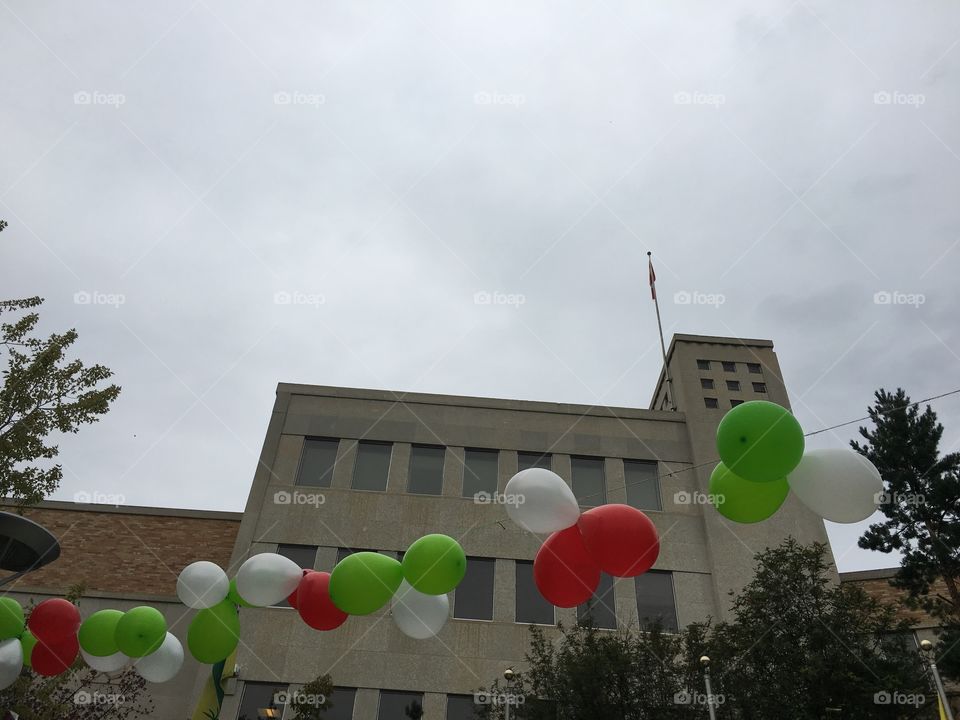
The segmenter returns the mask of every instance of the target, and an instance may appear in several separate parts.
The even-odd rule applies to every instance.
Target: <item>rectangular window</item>
[[[278,693],[287,693],[289,687],[286,683],[256,682],[246,681],[244,685],[239,711],[237,716],[238,720],[259,720],[263,718],[280,717],[283,712],[283,706],[275,702]]]
[[[423,714],[423,693],[401,691],[381,690],[380,693],[377,720],[407,720],[411,718],[421,718]]]
[[[738,399],[731,399],[730,402],[731,407],[735,407],[743,403],[745,401]]]
[[[730,380],[726,380],[726,386],[728,391],[733,391],[737,392],[741,390],[740,381]]]
[[[552,467],[551,461],[552,457],[550,453],[523,452],[518,452],[518,471],[520,471],[535,467],[539,467],[550,470]]]
[[[659,620],[665,630],[674,632],[678,630],[678,624],[674,593],[672,572],[652,570],[635,577],[639,624],[641,628],[646,627]]]
[[[456,588],[454,596],[454,617],[462,619],[487,620],[492,620],[493,613],[494,580],[495,560],[491,558],[468,557],[466,574],[461,582]]]
[[[536,586],[533,574],[533,561],[515,560],[516,574],[516,623],[523,623],[549,625],[555,625],[555,620],[554,606],[543,598]]]
[[[723,370],[726,372],[736,372],[736,362],[724,361],[722,363]]]
[[[749,373],[754,374],[762,374],[762,369],[760,363],[747,363],[747,368]]]
[[[697,359],[697,366],[699,370],[710,370],[710,361],[705,359]]]
[[[492,495],[496,493],[498,488],[498,462],[499,454],[497,450],[466,449],[465,453],[462,497],[475,498],[478,493],[486,493]]]
[[[717,398],[704,397],[705,408],[715,409],[719,407],[718,400]]]
[[[662,510],[658,473],[658,464],[654,462],[624,460],[624,466],[627,501],[629,505],[641,510],[647,510],[658,511]]]
[[[352,485],[353,489],[382,491],[386,490],[387,481],[392,449],[392,444],[372,441],[359,441],[358,445]]]
[[[311,438],[306,438],[304,444],[295,485],[305,486],[330,487],[336,458],[339,441],[335,439]]]
[[[349,688],[335,687],[330,697],[330,706],[322,712],[322,717],[326,720],[352,720],[356,693],[356,688]]]
[[[700,381],[702,389],[707,389],[711,390],[714,389],[714,383],[713,379],[705,378],[701,378]]]
[[[761,393],[766,393],[767,391],[766,384],[762,382],[753,382],[753,388],[754,392]]]
[[[377,552],[376,550],[357,548],[352,548],[338,547],[336,560],[337,564],[345,558],[355,553],[362,552]]]
[[[445,447],[414,445],[411,449],[407,490],[411,493],[419,494],[440,495],[442,490]]]
[[[318,546],[291,544],[279,544],[276,553],[289,559],[303,569],[313,569],[315,564]],[[291,607],[286,598],[272,607]]]
[[[477,717],[475,713],[479,706],[475,703],[475,699],[473,695],[456,695],[448,694],[447,699],[446,720],[473,720]]]
[[[579,504],[584,507],[591,507],[606,504],[604,469],[604,462],[602,458],[586,457],[571,457],[573,491]]]
[[[616,629],[617,625],[616,620],[614,589],[614,579],[606,573],[602,573],[599,585],[592,598],[582,605],[578,606],[578,622],[585,625],[589,619],[596,628]]]

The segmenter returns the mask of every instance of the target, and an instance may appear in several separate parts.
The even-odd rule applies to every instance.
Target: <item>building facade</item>
[[[351,617],[339,629],[322,633],[310,630],[290,607],[241,609],[242,643],[237,656],[237,680],[224,700],[222,718],[282,717],[283,709],[267,711],[274,696],[329,672],[336,687],[329,718],[405,718],[404,708],[419,704],[426,718],[472,718],[475,690],[496,680],[508,666],[522,668],[530,624],[571,624],[586,611],[600,627],[637,626],[656,618],[669,627],[729,614],[729,591],[742,587],[752,576],[754,554],[791,534],[802,542],[827,541],[823,522],[791,497],[770,521],[749,526],[732,524],[706,504],[709,475],[716,461],[715,430],[725,411],[739,402],[762,398],[790,407],[771,341],[682,335],[674,336],[668,355],[669,374],[662,374],[649,410],[285,384],[278,385],[276,401],[230,563],[234,569],[253,553],[279,551],[305,567],[328,571],[351,550],[372,550],[396,557],[421,535],[436,532],[456,537],[468,555],[467,576],[451,597],[451,618],[437,638],[415,642],[394,627],[387,608],[370,616]],[[583,508],[609,503],[631,504],[649,514],[661,535],[661,553],[653,570],[637,579],[603,579],[590,608],[556,610],[540,598],[532,581],[532,561],[544,539],[512,525],[497,497],[517,470],[536,465],[550,468],[571,485]]]

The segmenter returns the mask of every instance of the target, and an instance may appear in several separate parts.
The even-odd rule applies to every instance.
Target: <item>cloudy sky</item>
[[[78,328],[80,356],[113,367],[124,392],[106,419],[61,443],[65,477],[58,500],[80,493],[121,496],[129,504],[242,510],[279,381],[646,407],[659,369],[655,316],[646,284],[645,252],[655,253],[665,331],[767,338],[775,342],[795,411],[807,431],[863,416],[875,388],[904,386],[915,400],[960,387],[960,324],[956,319],[956,279],[960,261],[960,6],[946,3],[757,1],[644,3],[387,1],[245,4],[213,0],[130,3],[1,0],[0,73],[3,91],[0,215],[11,225],[0,237],[0,284],[3,297],[43,295],[43,329]],[[841,570],[889,566],[892,558],[854,549],[859,527],[829,528]],[[947,428],[944,450],[960,446],[960,396],[933,404]],[[813,447],[842,446],[856,433],[854,426],[816,437]]]

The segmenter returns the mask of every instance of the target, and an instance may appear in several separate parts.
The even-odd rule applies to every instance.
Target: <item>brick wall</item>
[[[841,582],[858,585],[869,595],[885,603],[890,604],[897,608],[897,617],[916,621],[916,629],[937,627],[937,622],[922,610],[912,610],[906,607],[904,603],[907,593],[890,585],[890,581],[895,574],[895,570],[878,570],[841,573]],[[947,594],[944,583],[940,581],[931,586],[931,594]]]
[[[95,506],[56,502],[46,502],[34,508],[25,509],[23,514],[51,531],[61,542],[61,555],[57,561],[22,578],[6,589],[29,588],[65,590],[72,585],[83,583],[87,589],[122,594],[176,595],[176,577],[182,568],[197,560],[208,560],[227,568],[242,514],[169,509],[110,507],[101,510]]]

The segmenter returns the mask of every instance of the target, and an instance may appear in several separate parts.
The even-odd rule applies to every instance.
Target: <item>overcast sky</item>
[[[0,296],[44,295],[43,329],[79,329],[78,355],[112,367],[124,391],[108,417],[61,444],[65,478],[56,500],[84,493],[121,496],[127,504],[242,510],[279,381],[646,407],[660,367],[655,317],[646,282],[645,253],[655,253],[665,331],[770,338],[776,347],[795,411],[806,431],[863,416],[877,386],[904,386],[915,400],[960,387],[960,336],[956,291],[960,254],[960,6],[951,3],[750,1],[693,3],[376,1],[249,4],[212,0],[127,3],[0,1],[0,138],[0,216],[11,224],[0,237]],[[829,527],[841,570],[890,566],[891,557],[855,549],[860,526]],[[933,403],[946,427],[944,451],[960,446],[960,395]],[[812,447],[846,446],[853,426],[816,437]]]

